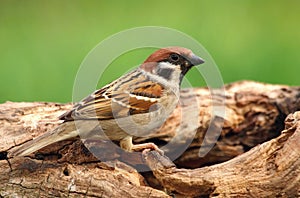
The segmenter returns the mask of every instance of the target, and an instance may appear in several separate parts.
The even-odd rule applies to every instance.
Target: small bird
[[[194,54],[191,50],[181,47],[168,47],[159,49],[149,56],[139,67],[93,93],[78,103],[74,105],[72,109],[59,117],[62,122],[57,128],[38,137],[18,147],[13,148],[9,152],[9,156],[25,156],[53,143],[78,136],[84,137],[97,136],[101,139],[107,139],[119,142],[120,147],[126,151],[141,151],[145,149],[161,150],[153,143],[132,144],[133,139],[137,137],[145,136],[161,126],[176,107],[179,101],[180,87],[181,82],[185,74],[194,66],[204,63],[204,60]]]

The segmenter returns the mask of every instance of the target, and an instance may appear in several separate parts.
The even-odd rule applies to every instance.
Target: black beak
[[[189,59],[189,60],[193,65],[194,66],[202,64],[205,62],[203,59],[194,54],[192,54]]]
[[[181,66],[181,74],[180,83],[181,81],[182,80],[184,75],[194,66],[202,64],[205,62],[203,59],[192,53],[187,56],[184,56],[184,58],[189,62],[185,62],[188,64],[182,65]]]

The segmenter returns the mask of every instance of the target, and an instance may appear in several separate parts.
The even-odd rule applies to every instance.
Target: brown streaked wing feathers
[[[162,95],[164,88],[159,84],[151,81],[143,76],[143,82],[133,79],[125,84],[127,85],[121,83],[131,77],[129,75],[124,78],[120,79],[101,89],[96,91],[91,95],[84,99],[79,103],[75,105],[71,111],[67,112],[60,117],[61,120],[70,121],[80,119],[93,119],[104,120],[111,119],[128,116],[129,114],[134,115],[132,114],[146,113],[150,110],[155,110],[155,105],[158,101],[158,100]],[[130,97],[129,93],[133,96],[139,96],[152,98],[152,100],[145,100],[138,97]],[[114,90],[117,86],[118,90]],[[106,95],[107,97],[103,96]]]
[[[160,84],[155,83],[148,81],[149,82],[145,82],[141,83],[141,85],[137,87],[133,90],[132,89],[131,93],[136,95],[149,97],[152,98],[160,98],[162,94],[163,88]]]

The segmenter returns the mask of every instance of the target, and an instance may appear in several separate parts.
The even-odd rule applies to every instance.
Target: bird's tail
[[[21,156],[25,156],[30,154],[36,151],[53,143],[57,142],[74,137],[78,135],[75,125],[73,122],[66,122],[64,123],[63,123],[53,130],[44,134],[44,135],[38,137],[18,147],[16,147],[10,150],[8,154],[9,157]]]

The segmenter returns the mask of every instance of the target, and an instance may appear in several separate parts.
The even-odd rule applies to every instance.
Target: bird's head
[[[166,47],[168,48],[163,48],[156,51],[148,57],[140,67],[142,69],[153,74],[155,74],[169,81],[173,81],[175,82],[179,80],[179,83],[181,83],[182,79],[187,72],[194,66],[204,63],[204,60],[196,55],[190,50],[186,48],[180,47]]]

